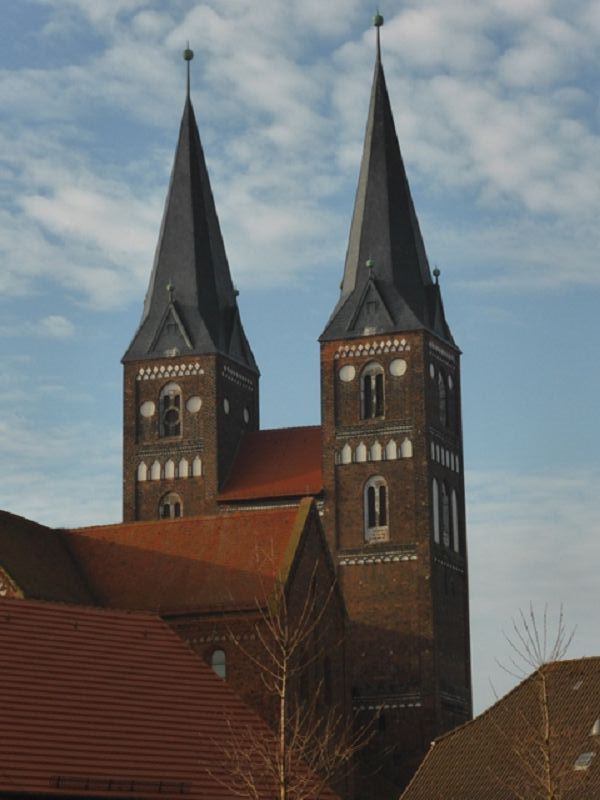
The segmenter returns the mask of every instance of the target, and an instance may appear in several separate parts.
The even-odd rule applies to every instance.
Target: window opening
[[[389,516],[388,509],[388,495],[387,484],[384,478],[379,475],[370,479],[365,486],[364,497],[365,540],[369,542],[372,541],[384,541],[389,538],[388,523]]]
[[[164,437],[181,435],[181,389],[176,383],[168,383],[162,390],[160,396],[160,435]]]
[[[225,679],[227,675],[226,656],[225,651],[218,649],[213,652],[211,658],[211,666],[213,670],[220,678]]]
[[[384,416],[384,372],[383,367],[379,364],[374,362],[367,365],[363,372],[361,383],[361,418],[366,419],[380,417]]]
[[[159,511],[159,515],[161,519],[174,519],[182,516],[182,502],[180,497],[177,493],[171,492],[163,497],[160,502]]]
[[[450,547],[450,501],[446,484],[442,482],[441,489],[441,525],[442,541],[445,547]]]
[[[439,414],[440,421],[443,426],[447,426],[448,419],[447,408],[447,394],[446,381],[443,374],[440,370],[438,373],[438,392]]]

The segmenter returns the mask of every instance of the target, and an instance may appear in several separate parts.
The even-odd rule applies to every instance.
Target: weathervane
[[[189,45],[189,40],[186,46],[186,48],[183,52],[183,58],[186,63],[187,67],[187,96],[189,99],[190,93],[190,61],[194,58],[194,54]]]

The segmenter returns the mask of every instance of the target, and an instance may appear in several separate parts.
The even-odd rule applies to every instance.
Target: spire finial
[[[169,295],[169,302],[172,303],[174,298],[175,287],[171,280],[169,281],[166,287],[166,289]]]
[[[439,278],[441,273],[440,269],[436,265],[433,271],[433,274],[435,279],[435,283],[438,284],[439,282]]]
[[[190,96],[190,63],[194,56],[194,52],[190,49],[188,40],[186,48],[183,52],[183,57],[186,63],[187,69],[187,76],[186,91],[188,100]]]
[[[384,17],[380,13],[378,9],[373,18],[373,24],[377,31],[377,57],[379,61],[381,57],[380,30],[384,23]]]

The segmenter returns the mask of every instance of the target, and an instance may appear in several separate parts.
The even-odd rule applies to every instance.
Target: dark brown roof
[[[299,497],[319,494],[323,491],[321,426],[291,428],[264,430],[246,433],[242,441],[239,452],[228,480],[218,499],[222,501],[238,501],[288,497]]]
[[[482,800],[544,799],[552,795],[544,792],[544,756],[548,753],[550,761],[550,775],[555,787],[554,797],[564,800],[593,800],[600,797],[600,736],[591,734],[595,722],[600,716],[600,657],[548,664],[540,669],[479,717],[434,742],[425,760],[402,796],[402,800]],[[585,753],[596,753],[587,769],[575,769],[577,759]],[[546,710],[550,734],[548,748],[544,744]]]
[[[26,598],[43,599],[85,604],[92,604],[94,600],[76,563],[61,537],[54,531],[46,527],[19,516],[0,511],[0,566]]]
[[[223,774],[223,749],[233,735],[268,736],[264,723],[156,616],[19,600],[0,600],[0,707],[2,711],[2,735],[0,739],[0,794],[12,797],[29,792],[37,795],[148,798],[187,796],[190,800],[233,797],[232,792],[220,785],[213,775]],[[276,788],[257,775],[263,798],[273,798]]]
[[[167,613],[233,608],[255,609],[257,601],[261,601],[272,591],[275,577],[287,575],[304,529],[312,501],[305,499],[298,505],[259,510],[225,512],[220,515],[176,520],[129,523],[67,531],[64,535],[71,551],[101,603],[110,607],[157,611]]]

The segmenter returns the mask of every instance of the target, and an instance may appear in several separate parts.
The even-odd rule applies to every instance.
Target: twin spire
[[[398,142],[381,59],[380,34],[383,18],[379,13],[373,18],[377,32],[377,51],[364,144],[340,297],[331,317],[320,339],[326,341],[356,337],[376,333],[388,333],[427,328],[453,345],[453,339],[445,319],[438,282],[433,282]]]
[[[428,329],[452,345],[453,339],[445,319],[438,282],[433,282],[399,147],[381,59],[380,32],[383,19],[378,13],[373,20],[377,30],[377,52],[362,159],[340,297],[320,341],[352,338],[372,334]],[[221,353],[254,370],[258,370],[241,322],[218,219],[190,95],[190,62],[194,56],[188,45],[183,55],[187,65],[187,91],[175,158],[155,258],[141,322],[123,362],[172,355]]]
[[[178,355],[224,354],[255,371],[257,366],[243,329],[237,304],[237,293],[233,285],[200,138],[189,91],[189,68],[193,53],[188,46],[183,54],[187,65],[187,91],[173,167],[152,271],[141,322],[123,361]]]

